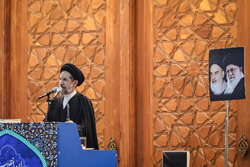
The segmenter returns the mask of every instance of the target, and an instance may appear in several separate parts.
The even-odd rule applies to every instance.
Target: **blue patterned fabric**
[[[58,123],[10,123],[6,124],[0,124],[0,160],[3,164],[0,163],[0,167],[6,164],[5,158],[6,151],[12,154],[12,160],[8,163],[14,163],[18,164],[22,163],[24,165],[24,161],[26,166],[21,167],[41,167],[37,164],[35,165],[35,159],[39,159],[40,163],[44,166],[52,167],[56,167],[58,163],[57,156],[57,133]],[[45,157],[44,162],[42,161],[42,157]],[[30,162],[30,164],[34,164],[29,166],[28,166]],[[11,135],[7,134],[11,132]],[[14,159],[13,158],[15,154]]]

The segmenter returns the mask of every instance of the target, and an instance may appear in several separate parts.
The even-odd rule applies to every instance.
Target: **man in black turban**
[[[241,99],[245,98],[245,90],[244,73],[243,68],[244,70],[244,48],[240,47],[238,48],[232,48],[230,53],[224,57],[224,60],[223,60],[225,67],[227,82],[227,87],[224,93],[225,96],[226,94],[229,98],[230,99]]]
[[[212,50],[210,51],[209,64],[209,72],[210,90],[210,97],[211,101],[215,101],[223,99],[223,96],[222,96],[226,88],[227,84],[225,80],[225,73],[223,69],[222,60],[222,56],[217,54],[217,50]]]
[[[60,98],[55,98],[49,105],[47,115],[44,121],[69,122],[75,122],[78,128],[79,136],[83,136],[87,138],[87,147],[92,148],[99,149],[98,144],[97,137],[95,120],[94,111],[91,101],[85,96],[81,94],[76,91],[76,87],[81,85],[84,81],[84,76],[80,69],[73,64],[67,63],[62,66],[60,70],[60,79],[59,84],[62,89]]]

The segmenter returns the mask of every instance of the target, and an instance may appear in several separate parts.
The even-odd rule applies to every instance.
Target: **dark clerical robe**
[[[85,96],[79,93],[77,93],[68,101],[69,107],[69,114],[70,120],[71,120],[76,123],[78,128],[79,136],[86,136],[87,138],[87,146],[88,148],[92,148],[99,149],[98,144],[96,129],[95,119],[93,107],[91,101]],[[45,121],[52,122],[52,121],[59,122],[65,122],[67,118],[67,105],[63,110],[63,96],[58,98],[54,100],[49,104],[47,116],[46,115]]]

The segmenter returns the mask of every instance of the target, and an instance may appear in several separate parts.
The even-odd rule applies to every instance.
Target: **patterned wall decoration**
[[[29,121],[42,121],[45,115],[40,111],[36,105],[36,98],[53,87],[58,85],[59,71],[58,71],[63,63],[70,62],[81,68],[86,78],[84,84],[77,88],[79,92],[81,92],[90,98],[93,103],[95,110],[100,147],[103,148],[104,127],[100,125],[104,116],[103,105],[104,99],[102,95],[105,84],[104,77],[104,70],[105,24],[105,12],[106,4],[105,0],[28,0],[28,31],[29,41],[28,52],[29,58],[28,75],[29,87],[28,95],[32,110],[29,116]],[[37,102],[38,105],[45,113],[47,109],[46,98]]]
[[[215,102],[211,103],[209,100],[208,75],[208,52],[210,49],[236,46],[237,21],[236,20],[237,6],[235,0],[153,0],[153,13],[154,47],[154,92],[154,136],[153,140],[154,152],[153,158],[155,167],[161,167],[161,162],[162,150],[189,150],[191,154],[191,166],[224,166],[224,141],[225,127],[224,123],[225,119],[225,102]],[[237,152],[236,148],[237,120],[237,111],[235,102],[230,102],[229,127],[229,166],[237,166],[236,162]]]

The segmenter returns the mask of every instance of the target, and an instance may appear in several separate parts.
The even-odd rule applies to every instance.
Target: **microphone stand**
[[[51,104],[53,100],[50,99],[50,95],[47,95],[47,100],[46,100],[48,104]]]
[[[46,95],[47,97],[46,101],[48,104],[48,109],[49,107],[49,106],[54,100],[56,96],[55,95],[53,99],[50,98],[50,94],[52,93],[50,93]],[[39,110],[43,113],[44,117],[45,117],[43,121],[47,121],[47,114],[39,107],[37,103],[39,99],[40,99],[42,98],[37,98],[36,101],[36,105]],[[43,97],[45,97],[44,95]]]
[[[48,94],[47,97],[46,101],[48,104],[48,108],[49,110],[49,106],[54,100],[55,99],[50,99],[50,94]],[[43,111],[45,118],[44,120],[47,122],[47,114],[44,112]]]
[[[37,103],[39,99],[38,97],[36,100],[36,105],[38,109],[42,112],[45,118],[44,120],[46,120],[46,113],[39,107]],[[47,98],[47,100],[46,100],[48,104],[51,104],[52,101],[54,101],[50,99],[50,95],[48,93]]]

